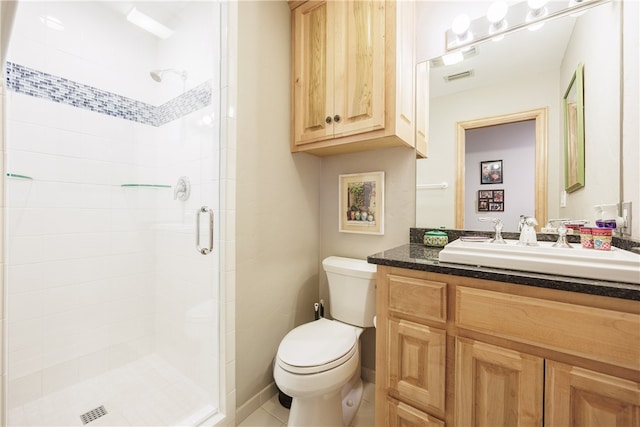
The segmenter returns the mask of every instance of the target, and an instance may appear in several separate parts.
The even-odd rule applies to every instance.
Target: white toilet
[[[302,427],[313,426],[348,426],[356,413],[361,400],[363,387],[361,378],[359,338],[365,327],[372,327],[375,313],[375,284],[376,266],[365,261],[332,256],[323,260],[323,267],[327,275],[331,308],[330,313],[334,320],[321,319],[296,327],[285,336],[279,346],[274,367],[275,382],[284,393],[292,397],[288,426]]]

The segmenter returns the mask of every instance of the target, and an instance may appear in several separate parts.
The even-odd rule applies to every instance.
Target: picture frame
[[[384,235],[384,171],[352,174],[339,174],[339,222],[339,232],[380,235]]]
[[[572,192],[584,187],[585,183],[584,114],[584,66],[581,62],[577,67],[568,86],[563,98],[564,128],[564,157],[565,191]]]
[[[504,212],[504,189],[500,189],[498,190],[478,190],[478,199],[477,212]]]
[[[480,162],[480,184],[499,184],[503,183],[503,160],[491,160],[489,161],[484,161]]]

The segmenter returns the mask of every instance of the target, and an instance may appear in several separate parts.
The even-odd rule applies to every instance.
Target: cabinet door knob
[[[325,119],[325,121],[328,125],[329,124],[332,122],[332,118],[329,116],[328,115]]]
[[[335,115],[333,119],[336,123],[340,122],[341,119],[339,115]]]

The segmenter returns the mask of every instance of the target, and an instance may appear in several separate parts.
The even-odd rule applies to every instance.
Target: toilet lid
[[[281,342],[277,354],[281,367],[289,372],[300,373],[315,373],[324,371],[340,365],[350,358],[357,351],[358,335],[358,329],[350,325],[322,318],[320,319],[297,327],[288,333]]]

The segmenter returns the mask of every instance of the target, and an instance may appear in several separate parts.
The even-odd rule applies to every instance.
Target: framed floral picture
[[[384,171],[364,173],[339,175],[339,232],[384,235]]]

